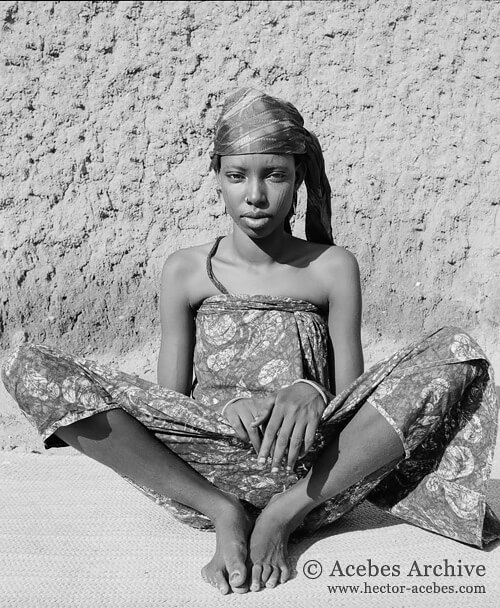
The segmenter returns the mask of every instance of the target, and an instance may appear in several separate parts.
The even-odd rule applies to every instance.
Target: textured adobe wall
[[[166,255],[179,247],[206,241],[229,228],[208,173],[208,152],[213,125],[226,92],[249,84],[295,102],[322,143],[332,184],[335,240],[357,254],[363,274],[365,302],[365,339],[370,359],[438,324],[456,324],[470,330],[496,358],[500,316],[498,216],[500,159],[498,97],[500,86],[500,5],[491,1],[364,1],[340,2],[1,2],[0,112],[1,345],[7,349],[23,330],[29,337],[80,351],[118,354],[158,342],[157,294],[159,274]],[[153,363],[146,370],[142,361],[137,370],[153,373]]]

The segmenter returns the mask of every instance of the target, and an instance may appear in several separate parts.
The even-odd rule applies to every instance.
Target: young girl
[[[23,345],[7,359],[2,375],[7,388],[50,447],[70,445],[117,471],[181,520],[197,527],[215,527],[217,551],[201,575],[224,594],[273,587],[288,580],[287,542],[291,533],[297,530],[305,534],[335,520],[368,496],[372,502],[409,522],[463,542],[480,546],[500,536],[500,524],[484,500],[495,445],[497,404],[488,362],[475,341],[458,329],[442,328],[364,372],[360,335],[361,303],[359,272],[354,255],[331,242],[330,189],[318,140],[304,128],[302,117],[292,105],[251,89],[243,89],[228,98],[216,127],[212,164],[234,230],[210,243],[176,252],[164,263],[161,287],[162,337],[157,385],[45,346]],[[292,236],[289,221],[294,212],[297,190],[304,180],[307,190],[306,241]]]

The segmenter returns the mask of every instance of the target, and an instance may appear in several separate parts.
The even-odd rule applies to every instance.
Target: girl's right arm
[[[185,250],[172,254],[165,263],[162,272],[160,294],[161,344],[158,360],[157,371],[158,384],[186,395],[190,395],[192,384],[193,360],[195,337],[195,325],[193,311],[190,305],[187,286],[187,280],[191,274],[190,261]]]

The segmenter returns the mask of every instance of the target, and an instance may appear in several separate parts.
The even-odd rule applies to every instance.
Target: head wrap
[[[321,148],[317,137],[303,127],[304,121],[300,113],[291,103],[272,97],[252,88],[243,88],[228,97],[216,125],[214,143],[210,156],[225,156],[266,153],[303,155],[306,170],[304,179],[307,191],[306,226],[306,239],[318,243],[333,244],[331,225],[331,188],[325,172],[325,164]]]

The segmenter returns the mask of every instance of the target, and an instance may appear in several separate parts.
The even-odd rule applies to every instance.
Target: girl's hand
[[[225,408],[224,415],[231,426],[232,426],[239,438],[252,444],[257,454],[261,448],[262,434],[259,425],[266,421],[269,417],[273,408],[275,400],[275,395],[271,395],[265,397],[241,398],[231,403]]]
[[[319,422],[326,405],[320,394],[312,387],[306,383],[301,382],[282,389],[277,393],[259,450],[258,457],[260,463],[264,465],[270,453],[272,457],[272,465],[271,472],[277,472],[287,451],[287,470],[292,470],[302,448],[302,456],[311,449]],[[252,424],[256,427],[264,422],[258,416]]]

